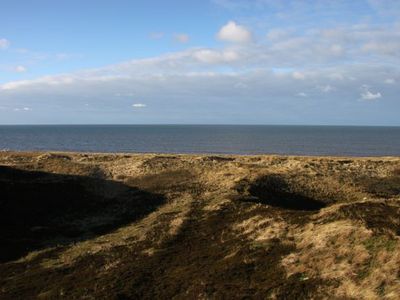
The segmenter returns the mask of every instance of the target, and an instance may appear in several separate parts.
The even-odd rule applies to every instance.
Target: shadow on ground
[[[259,178],[248,186],[248,193],[250,197],[241,199],[244,201],[265,204],[275,207],[292,210],[307,211],[316,211],[326,206],[324,201],[314,198],[296,190],[284,177],[276,174],[270,174]]]
[[[365,176],[358,178],[356,182],[363,188],[366,192],[375,196],[386,198],[396,197],[400,196],[400,175],[396,174],[386,177],[369,177]]]
[[[66,245],[70,243],[87,239],[110,232],[126,224],[133,222],[151,212],[164,203],[166,198],[162,195],[148,192],[114,181],[85,176],[64,175],[33,171],[26,171],[0,165],[0,245],[0,262],[10,261],[22,257],[31,251],[54,245]]]

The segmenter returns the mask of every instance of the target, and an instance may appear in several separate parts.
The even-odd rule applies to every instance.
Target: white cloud
[[[217,47],[202,48],[191,48],[144,59],[137,59],[89,70],[32,79],[0,83],[0,104],[11,111],[15,107],[33,107],[42,117],[57,121],[70,110],[72,118],[84,111],[85,103],[90,105],[86,111],[95,112],[88,117],[105,122],[111,114],[120,122],[131,122],[132,112],[151,104],[151,110],[142,109],[145,114],[135,114],[138,122],[164,122],[166,118],[193,117],[216,114],[223,121],[226,115],[237,116],[238,123],[243,113],[247,111],[254,122],[273,122],[276,116],[286,116],[292,112],[297,120],[313,120],[320,117],[320,122],[329,122],[328,116],[332,113],[338,122],[359,120],[360,116],[374,106],[361,104],[357,100],[372,100],[383,98],[381,119],[395,115],[400,109],[398,98],[400,74],[398,45],[400,37],[400,24],[374,21],[373,16],[369,19],[358,18],[339,23],[339,19],[309,18],[308,12],[302,19],[290,18],[291,12],[277,21],[276,16],[277,10],[271,10],[270,19],[265,13],[252,16],[243,10],[242,16],[248,29],[230,20],[217,33],[216,38],[235,43],[219,43]],[[307,1],[247,0],[214,0],[235,5],[254,6],[258,3],[281,3],[279,10],[287,10],[295,6],[310,6]],[[8,70],[19,64],[28,66],[33,65],[31,57],[42,53],[17,53],[17,49],[11,48],[10,54],[21,56],[1,69]],[[333,6],[336,1],[316,1],[319,7]],[[151,39],[165,38],[164,32],[150,34]],[[261,39],[252,38],[251,28],[256,28]],[[20,119],[25,122],[33,113],[20,114]],[[42,59],[55,59],[55,54],[45,54]],[[3,110],[0,118],[3,122],[9,115]],[[327,9],[325,16],[336,13]],[[359,89],[366,82],[370,88]],[[280,23],[282,28],[270,29]],[[124,114],[129,114],[129,119],[123,119]],[[181,37],[181,41],[186,41],[187,37]],[[350,119],[342,118],[346,113]],[[287,122],[285,118],[278,122]]]
[[[14,111],[29,111],[33,110],[29,107],[24,107],[20,108],[14,108]]]
[[[396,80],[392,78],[388,78],[387,80],[386,78],[384,82],[387,84],[392,84],[396,83]]]
[[[333,80],[341,81],[345,79],[345,76],[340,72],[334,72],[330,74],[329,73],[329,78]]]
[[[335,88],[328,84],[329,85],[324,85],[316,87],[321,91],[325,93],[328,93],[334,90],[335,90]]]
[[[188,42],[190,38],[189,35],[181,33],[179,34],[175,34],[174,37],[175,41],[182,43],[186,43]]]
[[[6,39],[2,38],[1,40],[0,38],[0,49],[6,49],[10,46],[10,42]]]
[[[27,71],[26,67],[19,65],[20,66],[16,66],[14,69],[14,71],[18,73],[22,73]]]
[[[308,94],[304,92],[299,92],[298,94],[297,92],[297,96],[302,97],[308,97]]]
[[[306,79],[306,75],[305,74],[301,72],[296,71],[292,73],[292,77],[297,80],[302,80]]]
[[[167,58],[155,58],[150,61],[137,61],[74,74],[66,74],[28,81],[23,83],[13,82],[14,90],[0,90],[1,105],[5,107],[33,107],[39,114],[18,112],[9,116],[3,111],[1,117],[3,123],[19,121],[35,123],[46,122],[85,122],[89,119],[93,122],[132,122],[132,113],[147,112],[135,116],[135,121],[147,123],[156,122],[172,123],[181,122],[230,122],[229,116],[235,116],[245,122],[261,122],[267,118],[269,122],[297,122],[301,117],[304,121],[335,123],[334,114],[342,116],[339,122],[362,123],[363,109],[368,111],[370,106],[357,107],[361,84],[365,82],[375,88],[368,90],[374,95],[385,87],[384,78],[397,78],[400,73],[374,66],[351,65],[302,70],[307,75],[305,80],[296,80],[290,71],[278,76],[270,69],[243,69],[234,65],[228,70],[218,65],[198,63],[196,72],[191,57],[175,55]],[[390,110],[394,112],[398,111],[398,102],[394,100],[397,94],[397,89],[390,94],[388,90],[384,95],[387,100],[383,104]],[[335,86],[337,93],[319,98],[314,96],[315,86]],[[179,67],[173,70],[159,68],[172,62],[177,65],[183,64],[187,67]],[[333,81],[329,76],[334,73],[343,73],[343,81]],[[354,81],[347,80],[348,76],[358,78]],[[126,110],[128,99],[132,99],[128,106],[132,110]],[[304,108],[304,100],[307,104],[307,109]],[[126,96],[133,92],[133,97]],[[91,105],[85,109],[85,104]],[[210,118],[205,121],[204,116]],[[116,97],[118,93],[123,96]]]
[[[234,21],[230,21],[222,27],[217,34],[217,38],[220,40],[225,41],[239,43],[243,43],[250,42],[252,39],[252,35],[250,31],[246,28],[243,26],[239,25],[235,22]]]
[[[70,112],[71,116],[91,110],[94,119],[106,121],[109,115],[122,116],[117,122],[131,122],[131,113],[128,119],[123,120],[127,105],[132,109],[128,112],[147,112],[135,115],[138,122],[164,121],[169,116],[189,118],[194,111],[193,107],[200,107],[196,114],[203,115],[201,108],[206,106],[211,115],[219,113],[224,121],[224,114],[239,115],[246,111],[255,115],[274,111],[276,116],[284,116],[293,112],[305,113],[304,120],[312,120],[305,114],[314,110],[314,116],[321,116],[321,122],[330,122],[323,117],[334,111],[360,105],[356,100],[372,100],[382,98],[384,93],[385,101],[381,103],[391,111],[398,111],[398,104],[394,99],[398,93],[397,85],[388,86],[386,80],[400,78],[400,68],[388,57],[382,58],[378,52],[371,56],[359,49],[365,41],[375,34],[373,30],[364,26],[362,35],[355,44],[348,36],[342,39],[340,29],[338,34],[323,38],[320,32],[309,32],[302,34],[291,32],[287,37],[241,44],[223,44],[218,47],[202,48],[190,48],[186,50],[143,59],[137,59],[103,67],[71,73],[43,77],[30,80],[13,81],[0,84],[0,98],[3,106],[11,110],[15,107],[34,107],[34,111],[50,116],[66,115]],[[40,118],[33,113],[15,114],[14,119],[20,114],[21,118]],[[359,90],[363,82],[374,88]],[[300,104],[307,104],[307,110],[302,111]],[[267,120],[260,116],[253,119],[258,121]],[[9,117],[3,110],[1,119]],[[373,106],[363,105],[363,110]],[[143,103],[151,104],[151,110]],[[353,115],[357,115],[357,110],[352,110]],[[169,118],[167,122],[175,122]],[[85,110],[85,103],[89,105]],[[334,89],[335,93],[329,94]]]
[[[132,104],[132,107],[137,108],[143,108],[147,106],[146,104],[140,103],[139,103]]]
[[[202,49],[204,50],[198,50],[193,53],[193,57],[199,61],[205,63],[213,64],[227,62],[231,62],[235,61],[239,59],[239,54],[233,50],[229,50],[219,51],[207,49]]]
[[[361,99],[364,100],[376,100],[382,97],[381,93],[379,92],[374,93],[370,91],[368,86],[364,85],[362,88]]]
[[[247,89],[249,87],[248,84],[247,84],[243,82],[238,82],[234,84],[234,87],[238,89]]]
[[[15,90],[21,88],[28,88],[37,85],[50,86],[54,86],[70,84],[74,83],[77,79],[75,78],[71,75],[56,75],[52,76],[47,76],[36,79],[30,80],[25,80],[13,81],[0,85],[0,91],[3,90]],[[102,80],[102,76],[98,78],[92,78],[92,80],[94,79],[98,81],[98,80]],[[82,77],[80,80],[84,80]],[[86,79],[89,80],[91,79]]]

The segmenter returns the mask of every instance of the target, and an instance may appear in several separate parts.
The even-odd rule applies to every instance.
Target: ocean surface
[[[144,152],[167,153],[203,153],[226,154],[278,154],[301,155],[369,156],[400,156],[400,127],[367,127],[345,126],[290,126],[248,125],[49,125],[31,126],[19,125],[17,126],[0,126],[0,150],[38,150],[104,152]]]

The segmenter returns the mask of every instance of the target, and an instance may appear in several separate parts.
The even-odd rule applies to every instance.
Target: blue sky
[[[132,1],[70,0],[52,1],[2,0],[0,12],[0,124],[85,124],[89,123],[160,124],[301,124],[400,125],[400,2],[396,0],[321,1],[289,0]]]

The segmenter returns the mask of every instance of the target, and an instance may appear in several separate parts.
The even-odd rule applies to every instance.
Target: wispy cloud
[[[297,92],[297,96],[302,97],[308,97],[308,94],[304,92],[299,92],[298,94]]]
[[[20,111],[25,112],[33,110],[29,107],[23,107],[21,108],[15,108],[12,110],[19,112]]]
[[[387,80],[386,78],[384,82],[387,84],[392,84],[396,83],[396,80],[392,78],[387,78]]]
[[[227,63],[239,60],[240,57],[238,53],[233,50],[225,50],[221,51],[208,49],[201,49],[203,50],[198,50],[193,52],[193,57],[197,60],[201,62],[210,64],[223,63]]]
[[[140,103],[139,103],[132,104],[132,107],[137,108],[143,108],[147,106],[146,104]]]
[[[180,43],[187,43],[190,39],[189,35],[187,34],[181,33],[177,33],[179,34],[174,34],[174,40]]]
[[[5,38],[1,38],[0,41],[0,50],[3,49],[3,50],[8,48],[10,46],[10,42],[6,39]]]
[[[15,72],[19,73],[23,73],[27,71],[27,68],[23,66],[19,65],[20,66],[16,66],[14,69]]]
[[[328,84],[328,85],[317,86],[317,90],[318,89],[324,93],[328,93],[335,90],[336,89],[332,86]]]
[[[293,78],[297,80],[305,80],[306,78],[306,74],[302,73],[304,72],[294,71],[292,74]]]

